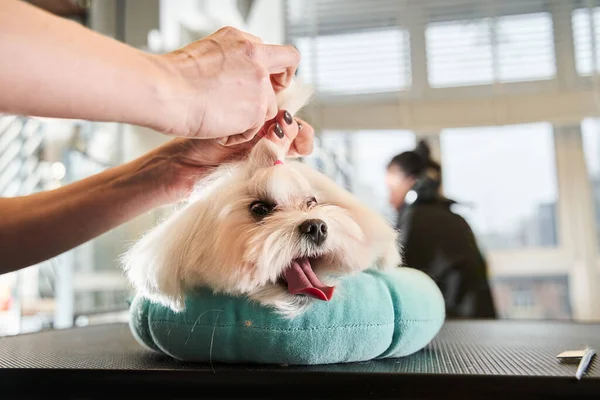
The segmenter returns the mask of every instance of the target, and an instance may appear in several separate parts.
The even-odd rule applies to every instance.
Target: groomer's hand
[[[202,177],[208,170],[228,161],[234,161],[244,157],[259,140],[284,141],[288,148],[288,156],[293,157],[305,156],[312,153],[314,141],[314,129],[306,122],[298,118],[292,118],[283,110],[277,114],[275,118],[266,123],[260,130],[265,134],[257,135],[252,139],[243,143],[229,146],[224,146],[212,139],[205,140],[177,138],[160,147],[154,151],[154,159],[170,159],[169,172],[161,179],[171,201],[176,201],[188,195],[196,179]]]
[[[227,145],[250,141],[267,121],[273,119],[277,113],[276,93],[288,87],[300,61],[299,53],[293,46],[271,45],[264,44],[259,38],[231,27],[226,27],[181,49],[168,54],[155,56],[159,63],[168,73],[171,93],[167,93],[166,109],[157,129],[169,135],[184,137],[205,138],[224,138],[223,143]]]

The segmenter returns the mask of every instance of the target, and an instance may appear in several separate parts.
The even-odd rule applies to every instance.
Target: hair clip
[[[275,165],[283,165],[283,162],[280,160],[276,160],[274,164]]]

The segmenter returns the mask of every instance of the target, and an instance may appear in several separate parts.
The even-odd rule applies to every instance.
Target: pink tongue
[[[288,286],[288,292],[291,294],[303,294],[325,301],[331,300],[335,287],[327,286],[320,281],[313,271],[309,261],[306,257],[292,262],[290,267],[285,272],[285,276]]]

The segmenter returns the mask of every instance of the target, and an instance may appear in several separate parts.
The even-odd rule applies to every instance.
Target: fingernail
[[[297,121],[298,126],[298,130],[301,130],[303,126],[300,122]]]
[[[281,139],[284,137],[284,133],[279,123],[276,123],[274,129],[275,134]]]
[[[286,110],[284,113],[284,118],[285,122],[289,125],[291,125],[293,121],[292,117],[288,111]]]

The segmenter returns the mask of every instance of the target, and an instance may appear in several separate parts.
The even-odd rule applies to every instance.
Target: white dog
[[[177,312],[184,310],[186,292],[200,286],[211,288],[214,292],[246,297],[272,308],[285,317],[292,318],[304,311],[314,301],[332,299],[336,277],[357,273],[371,267],[387,270],[399,266],[401,259],[397,241],[397,233],[380,215],[359,202],[353,195],[322,174],[297,160],[284,160],[287,147],[262,138],[245,160],[219,167],[199,184],[184,206],[141,238],[123,256],[124,267],[128,278],[138,292],[148,299],[166,306]],[[279,106],[294,115],[308,101],[311,93],[297,83],[279,95]]]

